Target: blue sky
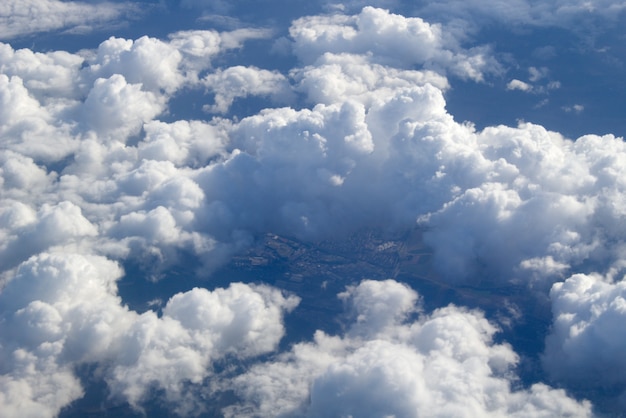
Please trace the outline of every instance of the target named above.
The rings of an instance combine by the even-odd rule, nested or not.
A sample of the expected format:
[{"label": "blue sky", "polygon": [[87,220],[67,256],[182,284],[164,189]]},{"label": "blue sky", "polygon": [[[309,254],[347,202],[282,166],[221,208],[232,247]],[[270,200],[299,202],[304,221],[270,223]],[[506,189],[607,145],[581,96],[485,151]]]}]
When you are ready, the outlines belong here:
[{"label": "blue sky", "polygon": [[[613,1],[345,1],[111,1],[7,0],[0,7],[0,406],[7,416],[79,416],[87,410],[95,414],[264,417],[347,416],[614,416],[626,413],[625,310],[626,226],[626,146],[624,142],[624,3]],[[305,277],[304,292],[282,288],[280,277],[224,278],[222,268],[275,234],[314,249],[321,242],[347,242],[353,234],[376,230],[398,237],[419,228],[430,257],[431,285],[453,295],[434,300],[427,287],[404,278],[345,277],[338,288]],[[323,319],[308,318],[299,330],[297,320],[314,303],[333,307]],[[367,251],[395,251],[393,240]],[[297,266],[286,265],[276,275],[295,274]]]}]

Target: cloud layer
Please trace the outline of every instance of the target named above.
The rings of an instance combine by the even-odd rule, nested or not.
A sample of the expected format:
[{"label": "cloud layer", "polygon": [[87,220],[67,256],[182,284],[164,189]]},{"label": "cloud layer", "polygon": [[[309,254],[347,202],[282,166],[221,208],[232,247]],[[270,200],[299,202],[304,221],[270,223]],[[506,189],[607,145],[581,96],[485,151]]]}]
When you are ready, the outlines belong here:
[{"label": "cloud layer", "polygon": [[132,11],[137,13],[137,7],[133,4],[123,4],[99,1],[89,3],[78,1],[38,0],[7,0],[0,5],[0,40],[5,40],[40,32],[45,32],[61,30],[79,33],[89,32],[93,27],[111,23]]},{"label": "cloud layer", "polygon": [[[0,409],[15,415],[54,415],[84,393],[75,368],[94,363],[113,396],[139,410],[160,390],[166,405],[182,416],[203,409],[201,399],[231,385],[243,401],[224,410],[232,416],[355,415],[376,411],[376,415],[411,416],[414,410],[432,411],[432,415],[503,416],[590,416],[591,404],[581,399],[611,386],[618,392],[599,397],[622,407],[625,365],[618,360],[624,345],[619,337],[625,243],[626,144],[615,135],[588,135],[572,140],[532,123],[476,129],[470,122],[460,123],[446,109],[446,95],[455,81],[482,82],[501,75],[504,68],[486,45],[465,46],[466,39],[443,25],[369,6],[357,12],[302,17],[292,22],[287,43],[298,63],[287,71],[225,62],[249,41],[266,40],[273,33],[259,28],[223,32],[196,30],[174,32],[164,39],[110,37],[90,50],[41,52],[0,44],[0,369]],[[342,237],[365,228],[404,231],[418,224],[433,255],[434,276],[443,281],[479,287],[519,285],[551,297],[554,325],[547,337],[543,366],[552,385],[573,390],[581,400],[540,382],[523,388],[514,375],[518,357],[508,344],[493,342],[497,328],[478,311],[452,306],[421,313],[418,294],[396,281],[365,281],[341,294],[354,318],[343,335],[332,336],[322,333],[236,375],[213,371],[215,362],[250,359],[274,351],[284,333],[283,315],[296,307],[299,299],[265,285],[235,284],[211,291],[197,288],[163,298],[169,300],[160,311],[132,312],[117,295],[122,263],[135,263],[146,278],[172,280],[164,274],[184,257],[194,260],[199,274],[205,276],[269,232],[309,241]],[[91,15],[94,22],[119,16],[126,8],[111,3],[35,2],[28,12],[9,2],[0,22],[5,39],[34,31],[15,19],[27,18],[44,31],[75,27],[69,16]],[[261,97],[266,108],[238,118],[231,109]],[[196,119],[174,116],[181,101],[199,110]],[[527,90],[535,86],[515,79],[509,88]],[[38,24],[43,6],[51,11],[48,24]],[[534,83],[548,73],[536,68],[528,80]],[[492,13],[510,16],[503,5]],[[601,341],[604,351],[598,356],[594,349]],[[600,13],[618,5],[599,5]],[[520,3],[523,10],[541,8]]]}]

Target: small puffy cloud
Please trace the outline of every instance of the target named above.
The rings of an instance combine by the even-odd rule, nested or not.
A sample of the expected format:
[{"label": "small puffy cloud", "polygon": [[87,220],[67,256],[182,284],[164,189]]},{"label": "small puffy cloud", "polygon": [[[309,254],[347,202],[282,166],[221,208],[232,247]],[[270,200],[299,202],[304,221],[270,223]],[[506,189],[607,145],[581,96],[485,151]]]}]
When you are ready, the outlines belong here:
[{"label": "small puffy cloud", "polygon": [[566,106],[562,108],[565,112],[570,113],[574,113],[578,114],[583,112],[585,108],[584,105],[579,104],[575,104],[571,106]]},{"label": "small puffy cloud", "polygon": [[549,70],[545,67],[529,67],[528,71],[529,73],[529,81],[534,82],[538,81],[543,78],[547,77]]},{"label": "small puffy cloud", "polygon": [[533,90],[533,86],[527,83],[517,79],[514,79],[507,83],[507,90],[521,90],[519,91],[529,92]]},{"label": "small puffy cloud", "polygon": [[286,77],[278,72],[265,70],[253,67],[235,66],[222,70],[218,70],[207,75],[202,81],[208,90],[215,94],[214,100],[215,104],[204,108],[209,112],[226,113],[229,109],[235,99],[250,96],[264,96],[269,98],[275,102],[289,102],[293,97],[293,93]]},{"label": "small puffy cloud", "polygon": [[[553,389],[543,384],[536,384],[527,389],[513,389],[512,370],[517,361],[517,356],[508,345],[493,343],[496,330],[479,312],[450,306],[407,322],[407,314],[415,308],[416,293],[400,283],[389,280],[381,283],[365,281],[341,294],[355,309],[356,321],[352,325],[360,330],[354,335],[354,327],[344,336],[329,336],[318,330],[313,342],[296,344],[290,351],[279,356],[276,360],[256,365],[224,387],[233,388],[245,403],[224,409],[226,416],[417,416],[417,411],[428,416],[591,416],[591,406],[587,401],[580,402],[568,397],[564,391]],[[369,314],[382,314],[384,327]]]},{"label": "small puffy cloud", "polygon": [[[517,90],[529,93],[542,94],[548,94],[550,90],[555,90],[561,88],[561,83],[558,81],[549,81],[546,83],[541,84],[537,84],[537,81],[540,81],[548,73],[539,72],[539,74],[536,69],[535,73],[531,71],[530,78],[529,76],[531,82],[536,84],[527,83],[518,79],[512,79],[506,86],[506,90]],[[532,70],[535,67],[531,67]]]},{"label": "small puffy cloud", "polygon": [[242,28],[227,32],[219,33],[215,31],[205,30],[194,30],[177,32],[169,36],[171,46],[177,49],[183,55],[183,68],[196,72],[211,67],[211,61],[215,56],[224,51],[241,48],[245,41],[252,39],[263,39],[268,37],[272,32],[262,29],[246,28]]},{"label": "small puffy cloud", "polygon": [[9,39],[42,32],[61,30],[80,32],[86,32],[91,30],[95,27],[110,23],[131,12],[137,13],[136,6],[128,3],[96,2],[92,4],[81,1],[37,0],[5,0],[0,5],[0,39]]},{"label": "small puffy cloud", "polygon": [[392,280],[384,281],[363,281],[357,286],[348,287],[345,292],[340,293],[338,297],[349,304],[355,316],[355,322],[352,326],[352,331],[370,336],[385,332],[388,328],[405,319],[411,312],[420,310],[416,305],[418,298],[417,293],[405,285]]}]

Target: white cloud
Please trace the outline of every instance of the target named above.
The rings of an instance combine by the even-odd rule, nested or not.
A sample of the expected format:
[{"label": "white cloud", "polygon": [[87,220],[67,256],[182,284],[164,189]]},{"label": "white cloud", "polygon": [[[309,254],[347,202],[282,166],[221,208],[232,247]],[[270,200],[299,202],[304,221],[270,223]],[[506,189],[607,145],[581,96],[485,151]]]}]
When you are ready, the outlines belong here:
[{"label": "white cloud", "polygon": [[345,336],[329,336],[318,330],[312,343],[300,343],[273,361],[253,366],[249,372],[235,378],[232,386],[244,400],[244,404],[226,409],[226,416],[418,416],[467,416],[591,416],[589,402],[576,402],[561,391],[539,383],[521,391],[512,389],[512,368],[518,359],[509,346],[493,343],[493,335],[497,330],[478,312],[450,306],[408,322],[407,315],[413,308],[417,295],[407,287],[392,280],[383,282],[364,281],[341,296],[353,304],[355,323]]},{"label": "white cloud", "polygon": [[46,161],[55,161],[67,156],[76,146],[76,142],[69,132],[71,122],[67,122],[59,118],[65,108],[56,109],[54,105],[47,107],[43,106],[29,91],[25,85],[23,79],[16,75],[9,77],[4,74],[0,74],[0,135],[7,149],[15,151],[29,157]]},{"label": "white cloud", "polygon": [[175,403],[180,413],[190,406],[183,403],[189,402],[196,408],[203,408],[198,399],[194,400],[186,397],[186,384],[200,385],[212,373],[211,363],[227,355],[241,360],[274,350],[284,333],[281,314],[294,308],[300,299],[293,297],[286,298],[277,290],[264,286],[252,286],[234,283],[226,289],[217,289],[212,292],[197,288],[187,292],[174,295],[163,308],[163,316],[159,319],[155,313],[150,311],[141,315],[126,330],[118,343],[116,357],[106,378],[114,395],[122,395],[134,406],[140,408],[140,404],[149,394],[150,387],[155,386],[164,390],[168,401]]},{"label": "white cloud", "polygon": [[527,83],[517,79],[514,79],[507,83],[507,90],[518,90],[526,92],[529,92],[533,90],[533,86]]},{"label": "white cloud", "polygon": [[119,4],[108,2],[101,2],[94,4],[78,1],[40,0],[4,0],[0,6],[0,39],[10,39],[35,33],[59,30],[67,30],[77,32],[84,32],[92,30],[94,26],[101,26],[131,12],[135,13],[139,12],[133,4]]},{"label": "white cloud", "polygon": [[157,39],[144,36],[134,41],[112,37],[100,44],[93,59],[88,60],[92,64],[87,68],[92,78],[109,78],[114,75],[122,75],[130,84],[141,84],[142,89],[156,93],[162,89],[166,92],[171,94],[181,85],[184,80],[183,74],[178,70],[183,58],[181,53],[173,46]]},{"label": "white cloud", "polygon": [[[623,274],[626,228],[626,147],[621,137],[588,135],[572,141],[529,122],[516,127],[494,126],[478,131],[470,124],[459,124],[446,110],[447,73],[479,80],[493,63],[487,48],[466,49],[442,26],[368,7],[355,15],[313,16],[292,23],[293,48],[303,63],[285,74],[250,66],[212,67],[222,52],[269,35],[267,30],[245,29],[232,32],[188,31],[173,33],[167,40],[110,38],[93,51],[36,53],[0,44],[0,194],[0,259],[2,266],[1,310],[2,400],[6,408],[39,408],[50,416],[83,392],[72,368],[82,362],[97,361],[114,393],[139,408],[152,387],[162,389],[181,415],[193,402],[184,393],[206,390],[200,384],[212,375],[212,361],[231,355],[254,356],[274,349],[282,333],[281,317],[296,301],[267,288],[239,285],[213,292],[197,289],[172,297],[160,315],[128,311],[117,296],[115,282],[121,273],[115,263],[92,254],[141,264],[147,277],[174,262],[182,251],[194,254],[209,270],[269,231],[301,239],[333,238],[365,227],[412,228],[417,220],[428,229],[423,238],[433,251],[435,271],[446,281],[537,282],[541,290],[577,271],[593,269],[613,280]],[[256,396],[262,416],[281,411],[359,414],[363,408],[401,416],[416,405],[434,411],[500,415],[588,414],[589,408],[542,384],[517,391],[508,375],[517,358],[509,346],[493,343],[494,328],[478,312],[450,307],[406,321],[419,312],[416,293],[394,282],[369,282],[348,289],[343,297],[352,304],[355,321],[344,336],[332,337],[319,333],[313,343],[302,343],[236,381],[242,397]],[[302,96],[301,108],[267,108],[242,120],[226,119],[165,121],[169,100],[184,89],[207,88],[217,95],[215,111],[226,111],[235,99],[249,95],[288,96],[291,88]],[[612,302],[599,306],[586,302],[569,309],[559,305],[561,288],[552,291],[557,321],[566,332],[556,327],[545,356],[567,353],[566,334],[581,322],[566,309],[602,314]],[[371,394],[378,381],[377,393],[399,401],[389,406]],[[545,71],[538,67],[528,78],[549,83]],[[556,379],[568,381],[564,366],[550,371]],[[52,399],[52,388],[60,385],[67,390]],[[583,348],[596,337],[583,334],[580,340]],[[338,402],[322,404],[321,397],[337,396]],[[589,376],[609,361],[590,365]],[[602,322],[589,321],[588,329],[602,329]],[[338,381],[344,382],[346,391],[337,392]],[[355,404],[350,395],[368,401]]]},{"label": "white cloud", "polygon": [[429,17],[448,22],[461,19],[474,25],[481,25],[491,22],[497,22],[516,25],[549,26],[560,26],[575,30],[587,16],[598,16],[612,21],[623,12],[625,6],[622,2],[610,0],[596,1],[592,3],[586,0],[543,2],[537,2],[529,0],[494,1],[473,0],[469,1],[447,0],[438,2],[429,2],[424,6],[420,8],[420,12]]},{"label": "white cloud", "polygon": [[286,77],[278,72],[265,70],[253,67],[234,66],[223,70],[218,70],[207,75],[202,81],[209,91],[211,91],[215,94],[214,105],[205,107],[207,111],[219,113],[226,113],[229,109],[235,99],[250,96],[264,96],[269,98],[276,102],[281,102],[286,103],[292,101],[293,97],[293,93]]},{"label": "white cloud", "polygon": [[485,73],[499,71],[499,64],[490,56],[488,48],[478,47],[468,50],[461,49],[454,39],[443,34],[441,25],[431,24],[417,17],[408,18],[368,6],[362,9],[359,14],[351,16],[336,14],[328,16],[315,16],[297,19],[292,25],[290,33],[295,42],[293,49],[296,55],[306,64],[310,64],[327,52],[336,53],[369,54],[369,59],[376,63],[406,68],[415,65],[422,65],[429,69],[445,73],[450,72],[461,77],[476,80],[482,80]]},{"label": "white cloud", "polygon": [[197,288],[173,296],[163,309],[162,318],[150,310],[140,315],[123,306],[117,292],[116,282],[123,273],[118,266],[106,258],[66,253],[44,253],[30,259],[19,266],[13,278],[5,285],[0,294],[0,329],[4,341],[0,348],[0,407],[14,415],[55,416],[65,406],[82,395],[82,386],[72,370],[80,364],[98,362],[113,395],[122,397],[137,408],[153,385],[163,389],[167,399],[181,411],[188,407],[182,389],[187,384],[197,384],[210,375],[212,362],[225,356],[249,358],[275,349],[283,334],[282,315],[297,306],[298,298],[292,296],[286,297],[271,287],[234,284],[227,288],[210,291]]},{"label": "white cloud", "polygon": [[357,100],[365,105],[370,106],[378,101],[383,100],[394,91],[403,90],[410,91],[412,87],[430,84],[442,90],[446,90],[449,86],[448,81],[445,77],[433,71],[401,70],[394,68],[370,63],[368,57],[361,55],[326,53],[319,57],[314,65],[309,65],[303,68],[292,70],[291,75],[297,83],[298,90],[304,92],[309,102],[329,104],[339,102],[348,97],[353,100]]},{"label": "white cloud", "polygon": [[562,108],[564,111],[570,113],[570,112],[577,113],[577,114],[583,112],[585,108],[583,105],[577,104],[575,104],[571,106],[566,106]]},{"label": "white cloud", "polygon": [[78,98],[80,89],[76,82],[83,60],[80,56],[63,51],[54,51],[46,53],[34,52],[29,49],[14,50],[9,44],[0,43],[0,72],[9,77],[18,76],[30,93],[40,101],[47,100],[59,100],[65,98]]},{"label": "white cloud", "polygon": [[199,121],[192,121],[180,120],[170,124],[158,121],[153,121],[144,125],[145,137],[138,145],[138,155],[140,159],[159,161],[169,161],[180,167],[200,167],[204,165],[212,158],[218,157],[225,153],[225,147],[228,139],[218,128],[211,124]]},{"label": "white cloud", "polygon": [[626,347],[624,336],[624,321],[626,314],[626,284],[623,280],[614,282],[598,274],[575,274],[565,281],[554,284],[550,293],[554,318],[550,334],[546,337],[546,345],[542,363],[553,379],[579,390],[599,392],[601,397],[610,399],[604,403],[614,412],[623,410],[626,393],[626,362],[621,354]]},{"label": "white cloud", "polygon": [[548,68],[544,67],[539,67],[539,68],[530,66],[528,70],[529,74],[529,79],[531,82],[535,82],[540,80],[548,76],[549,71]]},{"label": "white cloud", "polygon": [[100,136],[114,140],[126,141],[128,137],[139,133],[144,123],[148,122],[165,110],[165,100],[160,96],[148,91],[141,91],[141,84],[129,84],[121,74],[114,74],[108,79],[100,78],[96,80],[84,103],[81,117],[86,123],[88,129],[92,129]]}]

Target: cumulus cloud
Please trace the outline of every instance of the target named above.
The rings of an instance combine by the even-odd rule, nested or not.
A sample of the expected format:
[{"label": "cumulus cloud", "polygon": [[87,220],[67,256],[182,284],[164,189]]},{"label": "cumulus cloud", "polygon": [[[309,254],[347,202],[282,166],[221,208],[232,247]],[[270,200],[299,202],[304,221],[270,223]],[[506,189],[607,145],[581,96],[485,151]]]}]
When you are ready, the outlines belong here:
[{"label": "cumulus cloud", "polygon": [[517,79],[514,79],[507,83],[507,90],[520,90],[526,92],[532,91],[533,88],[532,85]]},{"label": "cumulus cloud", "polygon": [[5,40],[36,33],[63,30],[77,32],[86,32],[92,30],[94,26],[100,26],[114,21],[124,15],[138,11],[135,5],[106,2],[101,2],[94,4],[78,1],[40,0],[6,0],[0,6],[0,39]]},{"label": "cumulus cloud", "polygon": [[[425,237],[435,252],[437,268],[450,280],[461,280],[481,274],[500,280],[567,274],[567,269],[586,260],[614,260],[611,249],[600,245],[609,236],[619,239],[610,225],[620,217],[621,207],[607,203],[621,192],[622,182],[612,174],[621,172],[622,147],[619,138],[587,136],[573,143],[536,125],[522,124],[516,128],[492,127],[479,132],[455,121],[446,111],[443,91],[449,87],[446,77],[431,70],[392,68],[389,61],[373,62],[368,50],[359,50],[359,32],[374,44],[386,40],[386,30],[413,32],[432,34],[431,52],[447,50],[429,23],[370,8],[358,15],[308,18],[293,24],[295,43],[317,53],[309,65],[291,70],[290,79],[312,108],[273,108],[239,121],[228,120],[163,122],[156,119],[166,111],[168,98],[185,85],[195,85],[199,71],[207,71],[202,85],[212,88],[222,111],[236,98],[251,94],[289,96],[289,78],[260,68],[237,66],[210,71],[211,59],[225,48],[236,47],[252,33],[178,32],[165,41],[145,37],[134,41],[110,37],[91,55],[83,55],[79,78],[84,85],[80,94],[64,88],[58,93],[74,98],[69,111],[60,111],[46,101],[47,93],[22,81],[39,77],[29,67],[4,80],[5,99],[21,105],[3,107],[6,136],[12,150],[33,160],[28,166],[43,189],[77,205],[100,230],[114,254],[129,254],[128,246],[146,245],[162,252],[169,247],[198,251],[204,259],[240,248],[268,230],[311,239],[374,225],[410,226],[417,218],[425,226],[434,227]],[[11,186],[18,165],[12,161],[5,170],[6,194],[14,199],[30,199]],[[72,157],[57,179],[39,161]],[[326,41],[331,29],[356,33],[340,48]],[[80,60],[71,58],[63,61],[72,75]],[[37,132],[55,139],[35,142]],[[45,58],[22,53],[31,61]],[[538,219],[529,229],[527,219]]]},{"label": "cumulus cloud", "polygon": [[408,287],[392,280],[382,282],[364,281],[341,295],[349,304],[356,318],[345,336],[333,336],[317,331],[313,342],[298,344],[275,361],[257,365],[248,372],[234,379],[233,386],[246,403],[225,410],[227,416],[469,416],[591,416],[590,403],[573,401],[563,391],[553,389],[543,384],[536,384],[527,389],[513,389],[514,376],[511,371],[518,358],[509,345],[493,343],[496,328],[487,321],[480,312],[449,306],[410,320],[408,315],[416,309],[417,294]]},{"label": "cumulus cloud", "polygon": [[9,77],[16,76],[20,77],[28,92],[40,101],[51,100],[57,101],[64,98],[75,98],[80,96],[80,89],[76,82],[84,59],[80,56],[63,51],[53,51],[45,53],[31,51],[30,49],[23,49],[15,50],[8,44],[0,43],[0,72]]},{"label": "cumulus cloud", "polygon": [[249,358],[275,349],[284,332],[281,315],[298,305],[298,297],[284,295],[276,289],[260,285],[231,284],[228,288],[211,291],[198,288],[172,296],[163,309],[161,317],[152,311],[139,314],[128,309],[117,294],[116,282],[123,273],[117,264],[102,257],[65,253],[42,253],[21,264],[0,293],[3,343],[0,347],[0,405],[3,411],[16,415],[55,416],[64,406],[83,395],[83,390],[74,370],[78,365],[98,362],[112,394],[139,408],[152,387],[163,389],[168,401],[181,411],[187,408],[182,390],[186,384],[197,384],[210,375],[212,362],[224,357]]},{"label": "cumulus cloud", "polygon": [[[274,350],[282,334],[282,314],[294,308],[296,300],[268,287],[239,285],[211,292],[198,289],[172,296],[160,312],[135,313],[123,305],[114,286],[122,273],[116,262],[138,263],[147,277],[173,264],[183,252],[207,272],[270,231],[303,240],[333,239],[364,228],[405,230],[420,225],[433,256],[434,271],[443,281],[468,283],[529,284],[543,291],[577,272],[597,271],[608,278],[595,284],[605,303],[584,300],[583,276],[574,276],[552,290],[556,324],[546,346],[546,359],[563,357],[546,368],[558,384],[576,380],[562,370],[578,367],[592,341],[609,328],[617,279],[624,274],[626,147],[621,137],[586,135],[573,141],[532,123],[476,129],[471,123],[460,123],[445,109],[452,76],[481,81],[496,66],[487,47],[466,48],[441,25],[367,6],[358,13],[303,17],[293,22],[290,32],[293,50],[300,62],[286,74],[250,65],[226,65],[218,57],[226,51],[240,48],[246,40],[269,37],[268,30],[242,29],[230,32],[180,31],[164,39],[143,36],[135,40],[111,37],[92,50],[40,53],[0,43],[0,266],[2,275],[0,339],[3,410],[38,409],[50,416],[83,393],[74,371],[77,365],[96,362],[114,395],[140,409],[155,388],[184,415],[197,406],[191,398],[213,376],[213,363],[234,356],[251,357]],[[415,408],[457,415],[588,415],[591,407],[543,384],[519,389],[512,371],[518,358],[509,346],[492,341],[496,330],[480,313],[456,307],[421,314],[418,295],[397,282],[364,282],[341,293],[355,319],[343,336],[320,334],[231,381],[243,398],[258,414],[361,414],[363,406],[384,414],[406,415]],[[215,94],[210,111],[221,114],[209,120],[171,120],[170,100],[194,89]],[[260,112],[238,120],[228,113],[235,100],[254,95],[273,98],[284,108],[270,103]],[[536,67],[519,86],[550,89],[546,70]],[[587,377],[606,366],[621,346],[617,343],[585,371]],[[226,412],[246,415],[250,410],[235,405]],[[575,299],[562,302],[569,285]],[[52,388],[61,386],[65,392],[52,396]],[[568,353],[579,344],[580,358]]]},{"label": "cumulus cloud", "polygon": [[624,349],[626,344],[623,334],[626,299],[626,284],[622,280],[614,281],[598,274],[576,274],[564,281],[554,284],[550,293],[554,318],[551,331],[547,337],[543,361],[544,366],[553,379],[563,382],[568,386],[579,391],[595,392],[605,399],[604,407],[613,413],[624,409],[626,396],[626,382],[624,375],[626,364],[620,354]]},{"label": "cumulus cloud", "polygon": [[289,84],[285,76],[275,71],[264,70],[252,67],[235,66],[209,74],[202,80],[207,89],[215,94],[214,105],[205,107],[208,112],[226,113],[236,98],[244,98],[250,95],[270,97],[274,101],[286,103],[293,100],[293,93]]},{"label": "cumulus cloud", "polygon": [[406,68],[412,65],[426,65],[430,68],[442,72],[448,71],[460,77],[481,81],[486,72],[497,71],[499,67],[496,61],[491,57],[487,48],[477,47],[466,51],[459,47],[454,39],[443,35],[440,25],[431,24],[417,17],[408,18],[380,9],[367,6],[360,13],[352,16],[337,14],[326,16],[315,16],[302,18],[295,20],[290,29],[290,33],[295,43],[293,49],[296,55],[306,64],[311,63],[326,52],[337,53],[370,54],[370,59],[376,63],[389,64]]},{"label": "cumulus cloud", "polygon": [[449,88],[448,79],[435,71],[403,70],[377,64],[370,63],[368,57],[364,55],[325,53],[317,59],[315,64],[292,70],[291,75],[296,83],[298,91],[305,92],[308,102],[329,104],[339,102],[348,97],[358,101],[369,107],[377,101],[396,90],[402,89],[409,91],[413,86],[430,84],[444,91]]}]

